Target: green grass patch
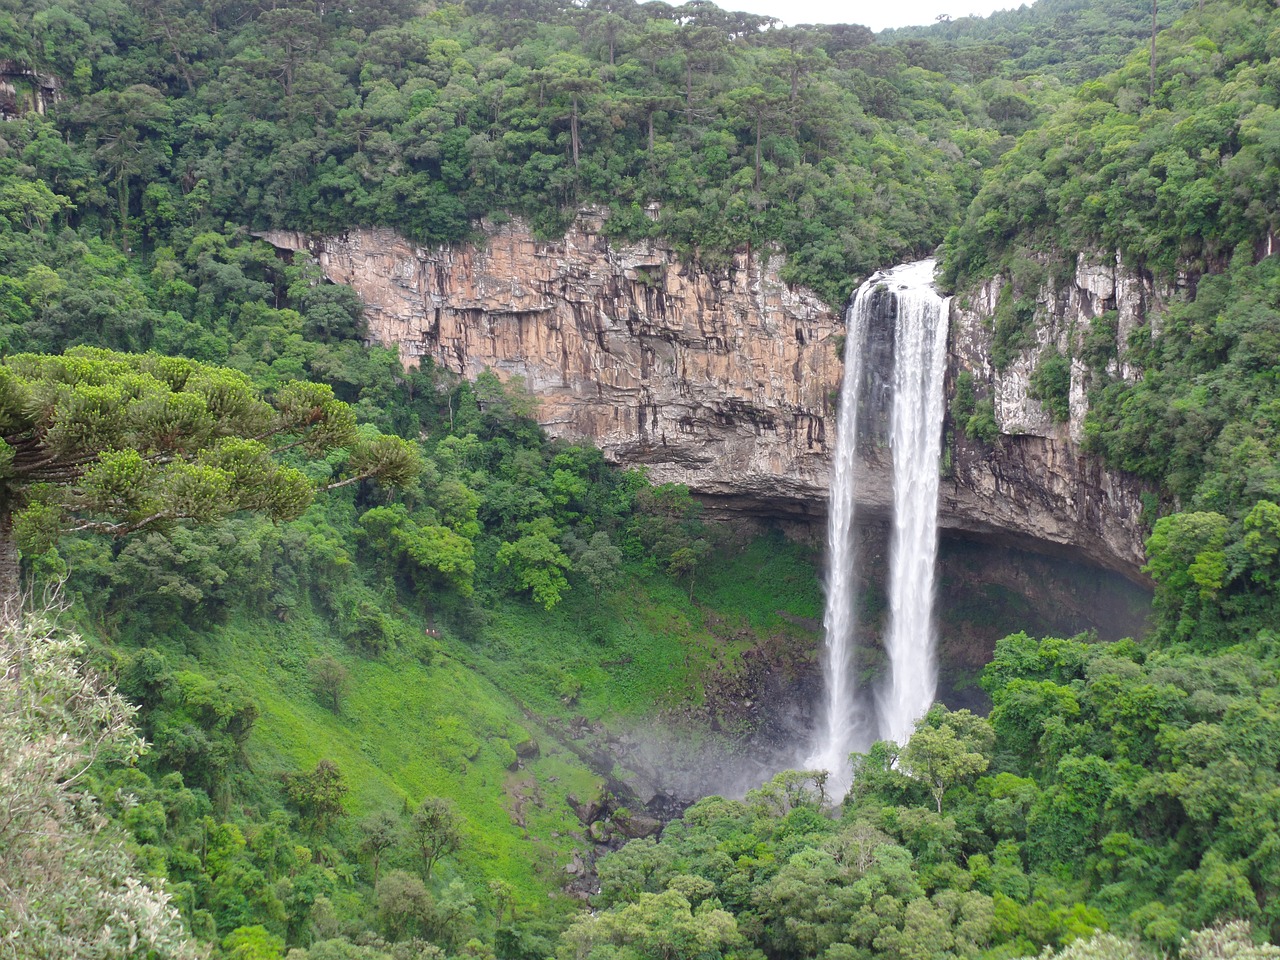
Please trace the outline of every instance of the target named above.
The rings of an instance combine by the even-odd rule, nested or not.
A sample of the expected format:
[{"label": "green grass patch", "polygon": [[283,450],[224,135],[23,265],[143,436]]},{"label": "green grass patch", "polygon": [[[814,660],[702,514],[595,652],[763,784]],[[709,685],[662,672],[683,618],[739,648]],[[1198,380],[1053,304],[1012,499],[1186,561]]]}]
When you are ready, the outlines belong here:
[{"label": "green grass patch", "polygon": [[[467,823],[464,844],[454,863],[442,865],[442,878],[455,871],[482,887],[484,879],[499,876],[510,882],[522,906],[545,908],[548,893],[563,883],[562,867],[583,844],[572,836],[581,829],[565,799],[565,793],[592,794],[601,781],[522,713],[506,694],[456,656],[438,655],[429,662],[400,650],[374,660],[351,655],[339,643],[315,634],[313,620],[265,630],[262,624],[231,623],[205,658],[205,667],[239,676],[249,687],[262,712],[249,743],[249,762],[256,776],[269,779],[284,771],[312,768],[320,758],[338,765],[350,789],[347,806],[351,821],[382,807],[413,807],[428,795],[452,798]],[[341,715],[328,711],[311,692],[306,667],[308,659],[323,652],[342,660],[352,672]],[[509,764],[515,744],[532,737],[540,742],[543,755],[525,763],[518,776],[526,781],[523,800],[515,796]]]}]

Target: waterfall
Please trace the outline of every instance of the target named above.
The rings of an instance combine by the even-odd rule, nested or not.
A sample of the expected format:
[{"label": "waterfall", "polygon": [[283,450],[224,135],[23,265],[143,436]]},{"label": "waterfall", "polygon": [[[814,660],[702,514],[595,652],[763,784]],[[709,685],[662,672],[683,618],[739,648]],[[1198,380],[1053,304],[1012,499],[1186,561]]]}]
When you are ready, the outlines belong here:
[{"label": "waterfall", "polygon": [[889,673],[876,695],[881,737],[905,744],[917,720],[931,705],[937,688],[936,631],[933,619],[934,579],[937,544],[937,517],[947,335],[947,303],[931,288],[935,261],[927,260],[895,271],[897,305],[891,446],[893,463],[894,508],[889,583],[889,621],[886,639]]},{"label": "waterfall", "polygon": [[862,745],[871,718],[859,714],[855,699],[856,679],[853,666],[857,569],[854,521],[856,485],[855,479],[858,402],[862,387],[863,344],[869,311],[870,280],[859,289],[846,314],[846,336],[835,451],[828,514],[826,597],[823,623],[825,638],[825,729],[821,731],[815,750],[804,766],[829,771],[834,795],[842,794],[848,785],[848,754]]},{"label": "waterfall", "polygon": [[[825,716],[816,744],[805,766],[829,770],[833,796],[842,793],[850,781],[849,752],[866,749],[878,737],[905,741],[916,719],[930,707],[936,687],[932,614],[937,536],[936,520],[947,327],[946,303],[932,288],[934,260],[907,264],[873,275],[856,293],[846,317],[845,367],[842,383],[829,511],[825,630]],[[856,672],[857,543],[854,523],[859,405],[862,401],[867,334],[886,299],[883,289],[892,297],[894,353],[890,441],[893,462],[894,518],[889,584],[890,616],[886,645],[890,669],[875,696],[859,695]]]}]

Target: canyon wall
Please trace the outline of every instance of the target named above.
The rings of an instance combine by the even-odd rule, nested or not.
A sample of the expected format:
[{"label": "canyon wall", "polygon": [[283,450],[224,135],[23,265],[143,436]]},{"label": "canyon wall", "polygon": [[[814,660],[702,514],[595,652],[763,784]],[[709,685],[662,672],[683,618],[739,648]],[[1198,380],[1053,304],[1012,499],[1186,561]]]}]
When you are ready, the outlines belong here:
[{"label": "canyon wall", "polygon": [[265,235],[277,247],[311,252],[331,280],[353,286],[364,301],[370,334],[375,341],[397,347],[406,364],[425,358],[469,378],[489,367],[505,379],[517,375],[540,401],[538,417],[552,436],[592,439],[612,461],[647,467],[654,482],[680,482],[731,507],[804,515],[822,512],[829,462],[834,396],[841,370],[838,342],[843,320],[809,292],[792,290],[778,279],[779,257],[744,252],[726,269],[702,272],[685,264],[663,243],[616,243],[602,236],[600,219],[584,213],[561,241],[539,243],[519,221],[491,229],[484,245],[421,249],[385,229],[355,230],[342,237],[317,239],[277,232]]},{"label": "canyon wall", "polygon": [[[1149,277],[1128,268],[1118,256],[1080,255],[1070,276],[1045,279],[1027,299],[1035,301],[1028,340],[1000,370],[993,361],[995,319],[1007,278],[997,276],[953,299],[948,396],[952,395],[956,377],[965,370],[972,375],[978,398],[992,401],[999,436],[990,444],[971,438],[949,421],[951,462],[942,487],[940,511],[952,517],[952,528],[994,535],[1011,530],[1029,533],[1051,552],[1056,544],[1076,548],[1104,566],[1140,580],[1145,530],[1141,517],[1145,486],[1132,476],[1105,469],[1099,459],[1085,455],[1082,448],[1091,372],[1079,355],[1095,319],[1111,313],[1109,376],[1131,380],[1141,374],[1126,361],[1131,337],[1159,316],[1159,308],[1175,291],[1155,288]],[[1033,397],[1032,380],[1037,365],[1052,352],[1070,358],[1069,417],[1056,423],[1046,406]]]},{"label": "canyon wall", "polygon": [[[335,238],[274,231],[262,236],[278,248],[314,256],[331,280],[353,286],[364,302],[371,340],[397,348],[406,364],[426,358],[460,375],[472,377],[489,367],[504,378],[519,377],[540,402],[538,417],[552,436],[591,439],[614,462],[647,468],[652,481],[684,483],[723,511],[795,519],[823,517],[834,438],[835,400],[842,370],[843,317],[806,290],[789,288],[779,277],[780,257],[768,251],[743,251],[726,267],[700,270],[660,241],[620,242],[605,237],[600,217],[585,210],[562,240],[540,243],[519,220],[486,229],[486,243],[424,249],[385,229],[359,229]],[[952,304],[950,379],[965,368],[993,398],[1001,434],[992,445],[970,440],[953,429],[939,507],[943,528],[1011,545],[1083,558],[1138,579],[1142,556],[1139,486],[1130,479],[1107,472],[1079,450],[1085,393],[1073,385],[1071,422],[1055,425],[1027,392],[1037,353],[1050,343],[1063,345],[1101,310],[1120,309],[1119,340],[1143,322],[1152,292],[1119,264],[1081,263],[1071,285],[1044,289],[1035,343],[1002,372],[991,366],[991,320],[1002,283],[999,278]],[[872,517],[888,512],[888,450],[873,442],[862,451],[859,499]],[[873,363],[866,389],[870,398],[889,375],[883,360]]]}]

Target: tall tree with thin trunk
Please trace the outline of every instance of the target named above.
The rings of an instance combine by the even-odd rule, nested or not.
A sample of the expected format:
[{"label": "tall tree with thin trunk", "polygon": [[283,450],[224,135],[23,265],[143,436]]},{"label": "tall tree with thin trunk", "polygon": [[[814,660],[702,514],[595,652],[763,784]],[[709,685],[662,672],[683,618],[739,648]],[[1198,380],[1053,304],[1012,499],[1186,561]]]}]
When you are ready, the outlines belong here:
[{"label": "tall tree with thin trunk", "polygon": [[122,249],[129,251],[128,226],[132,186],[135,181],[152,175],[166,158],[172,110],[158,89],[142,84],[136,84],[122,91],[104,90],[86,99],[72,111],[72,122],[86,130],[89,141],[96,144],[95,156],[107,166],[114,180],[119,211]]},{"label": "tall tree with thin trunk", "polygon": [[580,164],[581,142],[580,122],[582,111],[586,101],[601,89],[601,82],[595,70],[595,65],[585,58],[573,54],[559,53],[552,56],[541,76],[550,90],[568,100],[570,126],[571,156],[575,170]]},{"label": "tall tree with thin trunk", "polygon": [[434,865],[441,857],[450,855],[459,849],[462,838],[462,821],[451,801],[436,797],[427,797],[410,818],[407,832],[410,842],[420,855],[424,868],[424,879],[429,882]]}]

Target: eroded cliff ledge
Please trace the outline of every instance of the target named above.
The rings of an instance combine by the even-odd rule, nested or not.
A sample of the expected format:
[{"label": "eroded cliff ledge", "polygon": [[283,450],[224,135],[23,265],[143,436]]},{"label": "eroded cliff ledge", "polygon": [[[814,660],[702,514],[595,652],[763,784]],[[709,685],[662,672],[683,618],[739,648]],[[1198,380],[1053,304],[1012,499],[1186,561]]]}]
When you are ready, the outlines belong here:
[{"label": "eroded cliff ledge", "polygon": [[385,230],[355,230],[342,237],[317,239],[279,231],[265,236],[276,247],[311,252],[331,280],[353,286],[364,301],[370,334],[378,342],[397,347],[407,364],[427,355],[453,372],[472,377],[489,367],[503,377],[519,376],[540,400],[539,419],[553,436],[592,439],[613,461],[648,467],[654,482],[681,482],[704,494],[783,511],[820,514],[827,480],[832,396],[842,365],[833,336],[843,330],[842,320],[813,295],[790,289],[777,278],[778,263],[745,253],[723,272],[700,272],[682,263],[664,244],[616,244],[600,234],[601,220],[584,214],[561,242],[540,244],[519,221],[491,230],[485,245],[422,249]]},{"label": "eroded cliff ledge", "polygon": [[[743,251],[724,270],[698,270],[661,242],[621,243],[604,237],[600,218],[585,212],[561,241],[539,243],[519,220],[489,229],[485,245],[421,248],[385,229],[360,229],[335,238],[276,231],[263,236],[279,249],[310,253],[332,281],[354,286],[364,302],[371,338],[399,350],[407,364],[428,356],[447,369],[472,378],[488,366],[504,377],[519,376],[541,401],[539,417],[552,436],[590,439],[617,463],[646,466],[654,482],[683,482],[725,510],[791,517],[816,517],[825,514],[844,319],[808,291],[790,288],[778,278],[779,256]],[[1002,435],[993,446],[956,439],[942,491],[940,518],[944,528],[1079,556],[1136,578],[1142,559],[1139,488],[1080,454],[1078,428],[1034,418],[1025,385],[1034,356],[999,373],[990,367],[990,317],[1000,287],[998,280],[952,312],[950,378],[962,367],[975,371],[995,392]],[[1089,274],[1076,295],[1048,304],[1044,343],[1105,306],[1105,283]],[[860,498],[873,516],[888,507],[887,450],[867,449]]]},{"label": "eroded cliff ledge", "polygon": [[[1072,545],[1100,564],[1140,581],[1145,530],[1141,517],[1144,485],[1134,477],[1104,468],[1101,461],[1082,452],[1090,370],[1080,358],[1085,335],[1097,336],[1094,320],[1109,314],[1113,355],[1106,372],[1129,380],[1139,375],[1126,361],[1132,336],[1159,316],[1161,306],[1174,292],[1155,287],[1150,277],[1127,267],[1117,255],[1080,255],[1069,278],[1046,279],[1035,292],[1029,342],[1001,370],[993,363],[994,319],[1007,278],[996,277],[952,300],[948,397],[960,371],[968,371],[974,378],[979,396],[991,400],[1000,435],[991,445],[969,439],[951,423],[951,475],[942,482],[940,511],[952,518],[950,527],[982,533],[1003,530],[1026,530],[1046,545]],[[1056,423],[1044,405],[1032,396],[1032,376],[1038,364],[1052,354],[1070,358],[1069,418]]]}]

